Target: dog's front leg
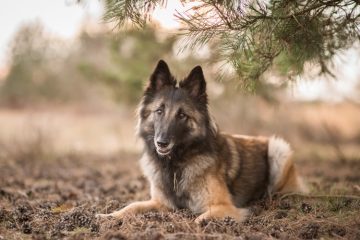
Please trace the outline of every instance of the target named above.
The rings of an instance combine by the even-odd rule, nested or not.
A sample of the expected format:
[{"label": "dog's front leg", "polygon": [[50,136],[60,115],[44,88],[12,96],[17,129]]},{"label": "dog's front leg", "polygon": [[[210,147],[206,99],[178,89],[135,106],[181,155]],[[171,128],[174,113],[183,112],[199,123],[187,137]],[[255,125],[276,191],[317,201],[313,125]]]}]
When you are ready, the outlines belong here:
[{"label": "dog's front leg", "polygon": [[150,200],[146,201],[141,201],[132,203],[124,208],[118,211],[108,214],[97,214],[97,217],[109,217],[122,218],[129,215],[134,215],[151,211],[160,211],[164,212],[169,210],[169,208],[157,200]]},{"label": "dog's front leg", "polygon": [[248,214],[248,210],[244,208],[236,208],[232,201],[231,195],[224,181],[219,177],[215,175],[208,175],[206,178],[206,192],[207,197],[204,203],[205,212],[200,215],[200,216],[196,218],[195,222],[200,224],[203,220],[212,219],[221,219],[226,217],[230,217],[234,219],[239,222],[243,222],[247,218]]}]

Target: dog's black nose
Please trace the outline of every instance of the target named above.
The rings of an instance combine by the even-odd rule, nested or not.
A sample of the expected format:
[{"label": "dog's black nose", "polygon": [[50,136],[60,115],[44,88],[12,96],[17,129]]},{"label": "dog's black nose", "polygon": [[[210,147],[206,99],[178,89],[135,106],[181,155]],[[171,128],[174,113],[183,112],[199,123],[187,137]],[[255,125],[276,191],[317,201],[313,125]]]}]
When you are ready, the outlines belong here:
[{"label": "dog's black nose", "polygon": [[169,145],[169,141],[163,140],[159,140],[161,141],[157,141],[157,143],[158,147],[165,148]]}]

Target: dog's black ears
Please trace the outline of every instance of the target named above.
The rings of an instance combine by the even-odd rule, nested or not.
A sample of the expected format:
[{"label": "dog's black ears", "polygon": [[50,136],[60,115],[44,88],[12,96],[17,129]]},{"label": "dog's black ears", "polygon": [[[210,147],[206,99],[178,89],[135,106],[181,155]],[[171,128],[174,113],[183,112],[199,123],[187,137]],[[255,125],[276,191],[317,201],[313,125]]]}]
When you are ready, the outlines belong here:
[{"label": "dog's black ears", "polygon": [[180,88],[184,89],[189,92],[190,96],[191,96],[201,101],[207,101],[206,88],[206,82],[203,73],[202,68],[199,65],[192,69],[192,70],[186,79],[185,79],[179,84]]},{"label": "dog's black ears", "polygon": [[150,78],[150,80],[149,84],[147,88],[147,92],[156,92],[162,89],[167,86],[175,86],[176,83],[170,72],[169,68],[166,62],[162,60],[160,60]]}]

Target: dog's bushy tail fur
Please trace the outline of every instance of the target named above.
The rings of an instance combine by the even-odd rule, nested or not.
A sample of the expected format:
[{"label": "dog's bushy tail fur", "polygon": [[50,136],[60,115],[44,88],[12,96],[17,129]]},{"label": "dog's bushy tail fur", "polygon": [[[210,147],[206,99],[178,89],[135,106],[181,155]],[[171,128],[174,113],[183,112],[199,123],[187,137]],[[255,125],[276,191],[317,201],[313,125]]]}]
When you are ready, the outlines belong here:
[{"label": "dog's bushy tail fur", "polygon": [[306,192],[308,191],[303,181],[300,177],[296,171],[292,157],[293,152],[290,146],[286,141],[281,138],[275,136],[269,137],[268,150],[268,155],[270,170],[269,178],[270,180],[269,189],[268,189],[270,193],[274,193],[279,192],[283,193],[288,192]]}]

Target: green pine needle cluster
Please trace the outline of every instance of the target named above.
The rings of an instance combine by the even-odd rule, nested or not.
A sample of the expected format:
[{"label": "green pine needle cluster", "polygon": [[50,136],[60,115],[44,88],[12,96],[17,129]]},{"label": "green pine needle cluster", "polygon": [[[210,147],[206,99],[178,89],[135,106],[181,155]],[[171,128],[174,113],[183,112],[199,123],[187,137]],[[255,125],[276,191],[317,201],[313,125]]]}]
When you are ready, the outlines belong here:
[{"label": "green pine needle cluster", "polygon": [[[264,81],[264,72],[273,70],[289,78],[303,73],[305,63],[317,64],[321,69],[320,73],[330,74],[329,65],[333,56],[339,52],[350,47],[360,39],[360,0],[284,0],[256,1],[248,0],[238,1],[202,0],[187,12],[177,12],[177,18],[185,25],[181,31],[187,38],[184,48],[192,48],[204,45],[212,41],[217,41],[219,50],[224,60],[232,64],[240,80],[242,86],[249,91],[255,91]],[[166,1],[146,0],[139,1],[129,0],[106,0],[106,7],[105,20],[116,22],[118,26],[122,26],[129,21],[141,27],[151,20],[150,16],[156,6],[166,5]],[[194,2],[183,0],[182,3]]]},{"label": "green pine needle cluster", "polygon": [[104,15],[104,21],[115,22],[116,26],[119,27],[123,26],[129,21],[137,27],[145,27],[146,23],[150,20],[150,15],[157,5],[164,5],[166,2],[163,0],[148,0],[144,1],[130,0],[105,0],[105,5],[106,11]]}]

